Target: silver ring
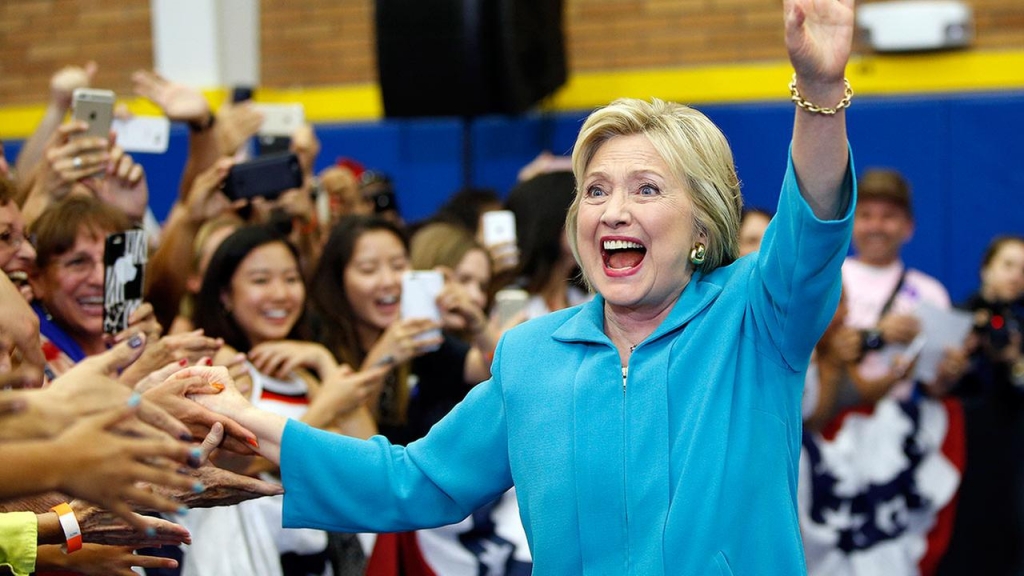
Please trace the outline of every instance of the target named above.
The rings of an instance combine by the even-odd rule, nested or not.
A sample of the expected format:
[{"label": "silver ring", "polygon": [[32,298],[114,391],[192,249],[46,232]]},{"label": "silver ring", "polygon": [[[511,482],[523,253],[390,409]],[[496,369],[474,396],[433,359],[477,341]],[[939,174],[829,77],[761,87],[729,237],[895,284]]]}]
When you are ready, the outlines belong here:
[{"label": "silver ring", "polygon": [[78,169],[82,168],[82,161],[80,157],[76,156],[72,158],[72,164],[73,168]]}]

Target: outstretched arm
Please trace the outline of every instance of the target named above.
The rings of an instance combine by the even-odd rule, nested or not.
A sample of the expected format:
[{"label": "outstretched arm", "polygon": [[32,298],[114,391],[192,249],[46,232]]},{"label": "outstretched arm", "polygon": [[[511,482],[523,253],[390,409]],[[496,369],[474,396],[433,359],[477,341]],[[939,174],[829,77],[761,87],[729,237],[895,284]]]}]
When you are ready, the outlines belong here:
[{"label": "outstretched arm", "polygon": [[[822,108],[836,108],[845,96],[844,73],[850,55],[854,23],[854,0],[785,0],[785,37],[790,60],[796,72],[796,89],[803,100]],[[798,105],[795,116],[792,150],[793,162],[800,188],[806,200],[820,220],[840,218],[850,198],[842,188],[849,161],[847,142],[845,110],[841,109],[832,115],[812,112]]]}]

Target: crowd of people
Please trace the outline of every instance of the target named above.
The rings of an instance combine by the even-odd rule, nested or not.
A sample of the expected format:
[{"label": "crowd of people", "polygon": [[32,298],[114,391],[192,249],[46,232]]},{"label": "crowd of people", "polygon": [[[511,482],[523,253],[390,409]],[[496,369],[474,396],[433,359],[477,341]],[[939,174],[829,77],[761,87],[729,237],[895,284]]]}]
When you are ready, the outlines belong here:
[{"label": "crowd of people", "polygon": [[[151,218],[146,172],[110,138],[86,136],[86,123],[65,119],[74,89],[89,86],[97,66],[69,66],[52,75],[48,112],[12,162],[0,159],[0,462],[0,572],[170,575],[627,574],[1014,575],[1024,571],[1024,235],[997,235],[980,261],[979,291],[956,307],[940,282],[901,259],[915,226],[911,183],[891,168],[855,169],[844,113],[853,93],[844,77],[853,28],[853,1],[786,0],[786,43],[794,69],[795,124],[788,166],[776,210],[745,208],[725,136],[698,110],[658,100],[617,100],[587,118],[570,159],[541,153],[511,190],[460,189],[424,222],[405,223],[388,178],[346,158],[316,174],[320,146],[313,126],[304,126],[289,139],[304,182],[272,199],[229,200],[221,189],[233,166],[245,161],[262,117],[250,102],[212,107],[200,91],[145,70],[133,74],[135,92],[190,129],[178,198],[162,225]],[[120,331],[104,326],[106,238],[131,229],[147,230],[144,300]],[[403,274],[432,269],[443,277],[435,319],[403,315]],[[515,215],[516,242],[488,242],[484,213],[507,209]],[[494,303],[509,288],[524,293],[521,310],[505,318]]]}]

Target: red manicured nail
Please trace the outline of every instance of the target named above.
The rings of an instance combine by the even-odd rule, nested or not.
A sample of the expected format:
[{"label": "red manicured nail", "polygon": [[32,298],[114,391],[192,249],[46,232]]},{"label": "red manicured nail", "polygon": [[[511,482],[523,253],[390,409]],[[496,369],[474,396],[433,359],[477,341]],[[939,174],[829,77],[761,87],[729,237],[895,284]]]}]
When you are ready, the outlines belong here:
[{"label": "red manicured nail", "polygon": [[187,366],[188,363],[188,359],[187,358],[183,358],[178,361],[179,366],[183,367]]},{"label": "red manicured nail", "polygon": [[248,437],[250,438],[246,438],[246,442],[254,448],[259,450],[259,444],[256,438],[254,437]]},{"label": "red manicured nail", "polygon": [[204,361],[205,365],[208,366],[212,366],[213,364],[212,358],[206,358]]},{"label": "red manicured nail", "polygon": [[217,382],[213,382],[212,384],[211,382],[211,387],[212,387],[219,392],[224,390],[225,386],[222,384]]}]

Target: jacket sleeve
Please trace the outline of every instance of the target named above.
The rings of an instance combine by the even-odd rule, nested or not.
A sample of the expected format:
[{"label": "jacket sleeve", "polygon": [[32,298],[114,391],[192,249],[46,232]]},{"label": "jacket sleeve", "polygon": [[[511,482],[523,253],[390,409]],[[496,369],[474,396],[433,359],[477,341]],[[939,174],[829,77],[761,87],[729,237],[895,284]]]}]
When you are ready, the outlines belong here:
[{"label": "jacket sleeve", "polygon": [[509,463],[506,421],[500,384],[493,379],[477,385],[462,403],[431,429],[427,436],[405,447],[392,445],[382,436],[361,440],[315,429],[296,421],[289,421],[284,432],[281,449],[281,474],[285,490],[283,520],[284,527],[305,527],[336,531],[396,532],[443,525],[460,521],[482,505],[494,499],[512,485]]},{"label": "jacket sleeve", "polygon": [[849,249],[856,198],[856,183],[851,153],[843,188],[847,199],[845,213],[835,220],[822,220],[816,217],[800,192],[792,161],[790,156],[776,214],[765,233],[750,285],[749,303],[763,337],[773,345],[785,364],[795,371],[806,370],[813,348],[833,317],[839,298],[841,286],[841,267]]},{"label": "jacket sleeve", "polygon": [[14,576],[27,576],[35,570],[37,555],[38,525],[36,514],[31,512],[0,513],[0,567],[8,567]]}]

